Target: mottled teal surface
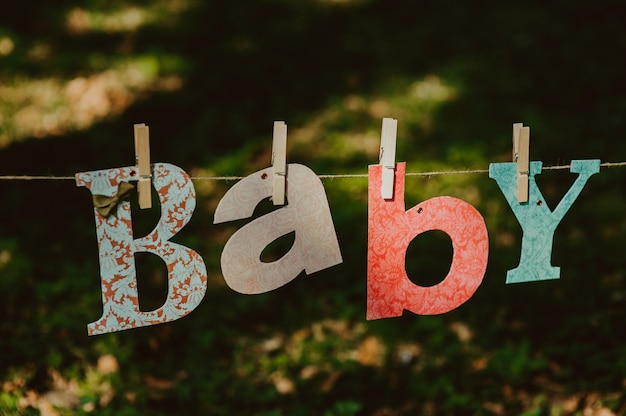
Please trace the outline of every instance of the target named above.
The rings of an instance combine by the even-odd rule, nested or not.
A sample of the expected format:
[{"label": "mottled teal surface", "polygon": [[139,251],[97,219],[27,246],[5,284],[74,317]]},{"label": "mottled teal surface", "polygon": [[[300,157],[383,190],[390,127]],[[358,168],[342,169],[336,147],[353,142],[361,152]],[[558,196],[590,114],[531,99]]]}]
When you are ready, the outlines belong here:
[{"label": "mottled teal surface", "polygon": [[517,166],[516,162],[490,164],[489,176],[496,181],[518,221],[523,231],[520,262],[517,268],[508,271],[505,283],[514,283],[558,279],[560,275],[560,268],[551,266],[551,257],[554,233],[557,227],[582,190],[588,179],[594,174],[599,172],[600,160],[574,160],[571,164],[570,172],[579,174],[576,180],[554,210],[550,210],[535,181],[535,175],[541,174],[542,162],[536,161],[530,163],[529,186],[529,197],[527,203],[518,203],[517,198]]}]

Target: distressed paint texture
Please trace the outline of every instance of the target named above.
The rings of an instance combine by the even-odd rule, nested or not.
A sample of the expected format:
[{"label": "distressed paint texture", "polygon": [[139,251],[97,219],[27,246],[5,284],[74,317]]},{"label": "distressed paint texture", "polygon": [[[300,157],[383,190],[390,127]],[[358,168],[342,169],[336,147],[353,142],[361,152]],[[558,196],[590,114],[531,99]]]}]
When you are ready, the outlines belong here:
[{"label": "distressed paint texture", "polygon": [[589,178],[600,171],[600,160],[573,160],[570,169],[571,173],[578,173],[578,177],[555,209],[551,211],[536,183],[535,176],[541,173],[542,167],[542,162],[534,161],[530,163],[529,184],[529,203],[518,203],[517,198],[517,166],[515,162],[490,164],[489,171],[489,176],[497,182],[522,229],[521,255],[518,267],[507,272],[506,283],[516,283],[556,279],[560,278],[560,268],[551,266],[551,257],[555,230],[578,196]]},{"label": "distressed paint texture", "polygon": [[[381,196],[381,165],[369,166],[368,199],[368,248],[367,271],[367,320],[400,316],[405,309],[417,314],[428,315],[440,314],[453,310],[468,300],[475,292],[483,280],[488,258],[488,233],[482,216],[473,206],[461,200],[450,197],[438,197],[429,199],[406,211],[404,201],[405,163],[396,163],[393,200],[384,200]],[[433,287],[422,287],[414,284],[406,274],[405,263],[407,249],[411,241],[420,234],[431,230],[441,230],[451,237],[454,252],[450,270],[443,281]]]}]

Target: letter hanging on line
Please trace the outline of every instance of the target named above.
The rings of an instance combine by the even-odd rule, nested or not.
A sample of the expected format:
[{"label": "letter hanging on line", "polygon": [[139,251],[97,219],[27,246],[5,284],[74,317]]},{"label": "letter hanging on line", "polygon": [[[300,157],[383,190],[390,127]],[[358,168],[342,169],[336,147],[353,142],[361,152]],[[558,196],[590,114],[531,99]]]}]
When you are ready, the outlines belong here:
[{"label": "letter hanging on line", "polygon": [[572,160],[570,171],[579,174],[574,183],[555,209],[551,211],[536,183],[535,176],[541,173],[542,167],[542,162],[534,161],[530,163],[529,182],[529,195],[528,202],[519,203],[517,199],[517,175],[515,163],[500,163],[490,164],[489,176],[496,181],[519,223],[523,231],[519,266],[507,272],[506,284],[556,279],[560,278],[560,268],[551,266],[551,257],[554,233],[558,225],[581,192],[588,179],[600,170],[600,160]]},{"label": "letter hanging on line", "polygon": [[[116,205],[103,213],[94,207],[99,254],[103,308],[103,313],[100,319],[88,325],[88,335],[94,335],[168,322],[185,316],[198,306],[205,294],[207,287],[207,273],[203,258],[193,250],[169,240],[187,224],[192,216],[196,201],[195,191],[189,176],[181,169],[171,164],[157,163],[152,165],[152,183],[158,194],[161,206],[161,216],[154,230],[143,238],[133,239],[130,203],[122,198],[116,198],[120,183],[138,181],[136,167],[128,167],[80,173],[76,174],[77,187],[86,186],[97,199],[113,198]],[[156,310],[144,312],[139,309],[134,253],[147,252],[158,256],[166,263],[168,275],[168,293],[165,303]]]},{"label": "letter hanging on line", "polygon": [[[369,165],[368,197],[367,320],[401,316],[405,309],[419,315],[432,315],[445,313],[456,308],[468,300],[475,292],[483,280],[488,260],[488,236],[483,217],[473,206],[459,199],[450,197],[439,197],[428,199],[405,212],[404,192],[406,163],[396,163],[393,199],[384,200],[380,193],[382,170],[382,165]],[[431,230],[441,230],[451,237],[454,252],[451,267],[443,281],[433,287],[424,287],[413,284],[407,275],[405,267],[406,252],[411,241],[420,234]]]},{"label": "letter hanging on line", "polygon": [[[298,164],[287,164],[286,205],[248,223],[235,232],[225,244],[221,258],[221,267],[224,278],[229,287],[238,292],[245,294],[259,294],[279,288],[294,279],[304,270],[308,275],[341,263],[342,259],[328,203],[323,185],[315,173],[306,166]],[[267,168],[248,176],[230,188],[219,203],[214,216],[214,223],[222,223],[251,217],[256,206],[273,193],[272,168]],[[295,230],[295,240],[290,250],[278,260],[271,262],[262,262],[260,258],[262,252],[271,242]]]}]

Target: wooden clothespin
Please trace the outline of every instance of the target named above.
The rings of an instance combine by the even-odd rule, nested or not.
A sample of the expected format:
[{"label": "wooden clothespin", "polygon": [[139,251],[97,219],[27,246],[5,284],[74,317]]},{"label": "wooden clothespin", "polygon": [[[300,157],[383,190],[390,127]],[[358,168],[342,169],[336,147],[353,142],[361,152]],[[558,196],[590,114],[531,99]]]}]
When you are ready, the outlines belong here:
[{"label": "wooden clothespin", "polygon": [[273,205],[285,205],[286,185],[286,154],[287,132],[287,124],[283,121],[275,121],[273,127],[272,163],[273,173],[273,192],[272,197]]},{"label": "wooden clothespin", "polygon": [[517,198],[519,203],[527,203],[529,196],[529,152],[530,130],[528,126],[524,127],[522,123],[513,123],[513,161],[517,163]]},{"label": "wooden clothespin", "polygon": [[151,208],[151,174],[150,155],[149,132],[149,127],[142,123],[142,124],[134,124],[134,134],[135,146],[136,164],[139,176],[137,186],[139,205],[141,209],[146,209]]},{"label": "wooden clothespin", "polygon": [[394,183],[395,161],[396,147],[397,125],[397,120],[392,118],[383,118],[381,137],[381,144],[380,149],[379,162],[382,166],[382,175],[381,196],[385,199],[393,199]]}]

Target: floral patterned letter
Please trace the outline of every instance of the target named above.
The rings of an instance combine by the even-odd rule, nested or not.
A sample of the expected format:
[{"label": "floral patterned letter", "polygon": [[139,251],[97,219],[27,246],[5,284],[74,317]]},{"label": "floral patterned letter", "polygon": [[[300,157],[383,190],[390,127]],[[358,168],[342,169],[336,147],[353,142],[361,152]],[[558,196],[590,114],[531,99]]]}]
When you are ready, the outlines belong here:
[{"label": "floral patterned letter", "polygon": [[[440,314],[453,310],[468,300],[475,292],[483,279],[488,259],[488,236],[483,217],[473,206],[461,200],[450,197],[439,197],[428,199],[405,212],[404,191],[405,163],[396,163],[394,195],[392,200],[384,200],[381,196],[381,165],[369,166],[368,200],[367,320],[401,316],[404,309],[417,314],[428,315]],[[406,273],[405,266],[406,251],[410,243],[417,235],[430,230],[440,230],[448,234],[452,241],[454,253],[450,270],[443,281],[433,287],[421,287],[411,282]]]},{"label": "floral patterned letter", "polygon": [[[257,219],[245,225],[232,235],[224,247],[221,258],[222,273],[227,284],[235,291],[246,294],[259,294],[279,288],[295,278],[303,271],[310,274],[341,263],[342,259],[323,185],[315,173],[305,166],[297,164],[289,164],[287,168],[287,205]],[[221,223],[251,217],[256,206],[264,199],[272,196],[272,168],[267,168],[248,176],[229,189],[218,205],[214,217],[214,223]],[[265,247],[278,238],[295,230],[295,240],[290,251],[276,261],[267,263],[261,261],[260,256]]]},{"label": "floral patterned letter", "polygon": [[[168,322],[181,318],[196,308],[203,298],[207,287],[207,272],[202,258],[194,251],[187,247],[168,241],[188,223],[195,207],[195,191],[188,175],[178,167],[163,163],[157,163],[152,166],[152,183],[159,196],[161,207],[161,218],[153,231],[143,238],[133,239],[130,203],[123,200],[114,208],[111,214],[105,217],[94,209],[99,253],[103,307],[103,316],[98,320],[88,325],[88,335],[94,335]],[[157,255],[165,262],[168,272],[168,296],[163,306],[153,311],[145,312],[139,310],[134,253],[147,252]],[[135,167],[120,168],[75,174],[77,186],[86,186],[94,196],[115,197],[120,183],[136,181],[138,176]]]},{"label": "floral patterned letter", "polygon": [[555,209],[551,212],[536,183],[534,176],[541,173],[542,167],[542,161],[530,162],[529,183],[529,203],[520,203],[516,200],[517,178],[516,163],[502,163],[490,164],[489,176],[497,182],[513,212],[519,222],[523,232],[521,247],[521,255],[518,267],[507,272],[506,283],[514,283],[556,279],[560,278],[560,268],[551,266],[551,257],[554,233],[558,225],[580,193],[589,178],[594,174],[599,172],[600,160],[572,160],[571,172],[578,173],[579,176]]}]

